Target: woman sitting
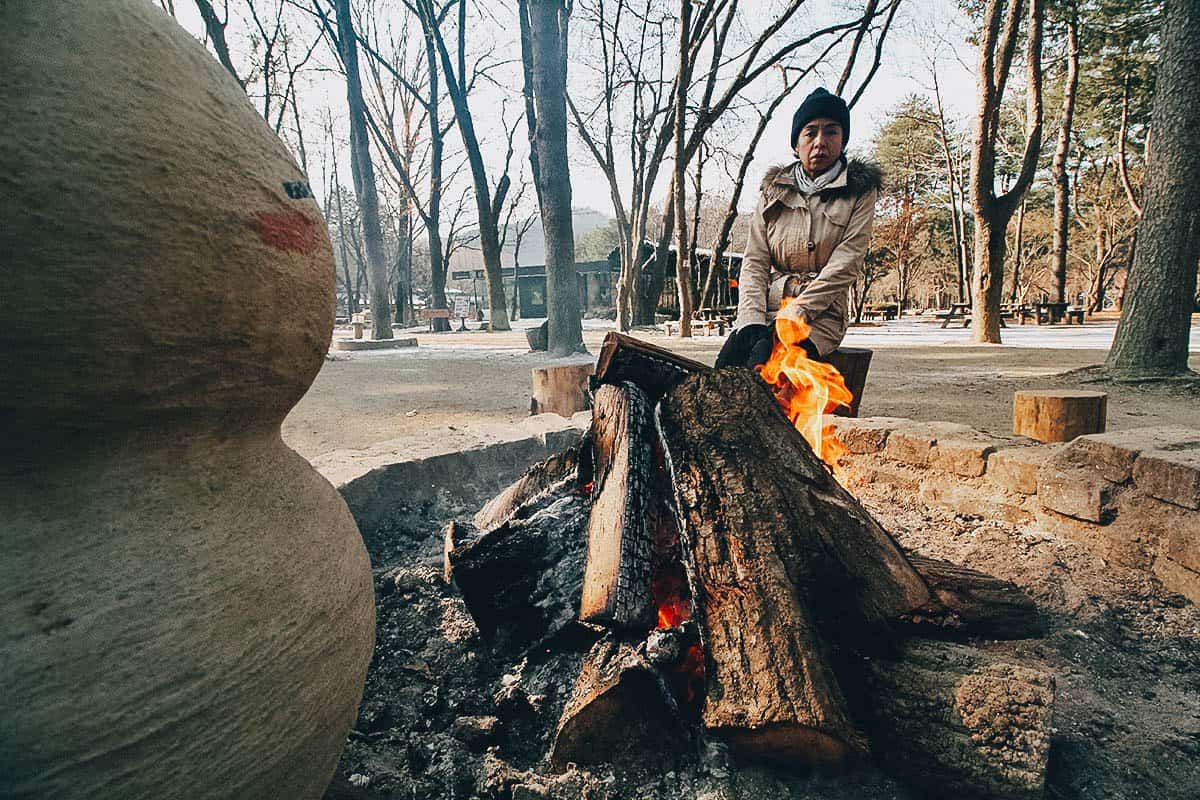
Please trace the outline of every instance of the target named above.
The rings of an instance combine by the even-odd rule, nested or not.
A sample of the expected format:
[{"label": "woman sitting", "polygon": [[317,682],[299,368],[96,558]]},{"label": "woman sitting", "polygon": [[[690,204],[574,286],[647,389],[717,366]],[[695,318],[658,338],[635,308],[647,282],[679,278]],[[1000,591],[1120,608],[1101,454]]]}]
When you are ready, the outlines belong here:
[{"label": "woman sitting", "polygon": [[759,203],[753,215],[739,279],[739,304],[734,330],[717,358],[717,366],[755,366],[767,362],[775,339],[771,324],[785,299],[789,298],[813,330],[802,344],[811,359],[819,360],[838,348],[846,332],[848,291],[862,268],[871,235],[881,175],[876,165],[843,156],[850,131],[849,110],[844,100],[820,88],[809,94],[792,117],[791,146],[798,160],[768,170],[762,182]]}]

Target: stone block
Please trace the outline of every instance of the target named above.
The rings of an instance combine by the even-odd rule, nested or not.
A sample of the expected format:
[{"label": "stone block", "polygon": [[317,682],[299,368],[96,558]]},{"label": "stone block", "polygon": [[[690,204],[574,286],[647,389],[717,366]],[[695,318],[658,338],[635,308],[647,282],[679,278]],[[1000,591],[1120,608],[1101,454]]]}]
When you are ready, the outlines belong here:
[{"label": "stone block", "polygon": [[1105,522],[1106,510],[1110,507],[1116,486],[1097,474],[1090,468],[1074,464],[1061,451],[1045,461],[1038,470],[1037,483],[1037,493],[1040,504],[1045,508],[1072,517],[1096,523]]},{"label": "stone block", "polygon": [[1138,489],[1155,498],[1190,509],[1200,509],[1200,449],[1143,451],[1133,465],[1133,478]]},{"label": "stone block", "polygon": [[986,474],[991,481],[1005,489],[1029,495],[1037,493],[1037,473],[1041,465],[1058,449],[1059,445],[1043,445],[1031,447],[1014,447],[998,449],[988,456]]},{"label": "stone block", "polygon": [[889,435],[896,427],[913,424],[912,420],[900,418],[879,417],[856,418],[835,416],[829,420],[835,430],[835,438],[853,454],[862,454],[874,453],[883,450]]},{"label": "stone block", "polygon": [[1200,604],[1200,572],[1192,570],[1167,557],[1160,557],[1155,561],[1153,569],[1154,573],[1162,582],[1165,588],[1188,598],[1191,602]]},{"label": "stone block", "polygon": [[979,477],[985,473],[990,455],[995,451],[1002,441],[978,435],[977,437],[958,437],[946,439],[939,439],[929,453],[928,462],[929,467],[965,477]]},{"label": "stone block", "polygon": [[920,484],[920,477],[913,468],[901,465],[875,463],[871,464],[851,463],[845,471],[850,485],[869,484],[890,486],[908,492],[915,492],[919,490]]},{"label": "stone block", "polygon": [[1065,516],[1043,508],[1036,516],[1036,525],[1045,532],[1071,540],[1087,548],[1109,562],[1132,569],[1150,570],[1154,558],[1151,546],[1134,526],[1128,525],[1124,519],[1113,525],[1100,525]]},{"label": "stone block", "polygon": [[928,465],[931,452],[940,439],[968,439],[978,434],[968,426],[956,423],[934,422],[930,423],[915,423],[899,426],[888,436],[884,452],[887,457],[912,464]]},{"label": "stone block", "polygon": [[1131,479],[1134,463],[1141,452],[1149,450],[1180,450],[1200,448],[1200,431],[1194,429],[1165,427],[1148,427],[1079,437],[1067,445],[1080,461],[1092,465],[1106,480],[1116,483],[1123,483]]},{"label": "stone block", "polygon": [[1020,524],[1029,521],[1037,511],[1036,502],[1026,496],[1004,490],[982,480],[964,480],[957,476],[935,473],[927,473],[920,486],[919,495],[924,502],[945,507],[963,515]]},{"label": "stone block", "polygon": [[1173,560],[1183,566],[1194,571],[1200,572],[1200,515],[1188,515],[1188,519],[1179,521],[1166,532],[1163,538],[1161,554]]}]

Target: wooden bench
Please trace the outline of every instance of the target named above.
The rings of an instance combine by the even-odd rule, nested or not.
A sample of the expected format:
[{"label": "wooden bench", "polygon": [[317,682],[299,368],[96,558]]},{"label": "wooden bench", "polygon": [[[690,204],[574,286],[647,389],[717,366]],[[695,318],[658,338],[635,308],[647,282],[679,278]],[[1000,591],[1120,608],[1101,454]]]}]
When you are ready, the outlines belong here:
[{"label": "wooden bench", "polygon": [[444,319],[449,320],[451,316],[450,310],[443,308],[424,308],[419,310],[419,317],[420,321],[427,322],[429,327],[430,332],[434,332],[434,320],[439,319]]},{"label": "wooden bench", "polygon": [[1075,324],[1083,325],[1085,320],[1085,308],[1068,308],[1065,313],[1065,320],[1068,325]]},{"label": "wooden bench", "polygon": [[884,321],[893,320],[898,318],[898,308],[896,304],[873,304],[865,308],[863,312],[863,317],[870,319],[878,318]]}]

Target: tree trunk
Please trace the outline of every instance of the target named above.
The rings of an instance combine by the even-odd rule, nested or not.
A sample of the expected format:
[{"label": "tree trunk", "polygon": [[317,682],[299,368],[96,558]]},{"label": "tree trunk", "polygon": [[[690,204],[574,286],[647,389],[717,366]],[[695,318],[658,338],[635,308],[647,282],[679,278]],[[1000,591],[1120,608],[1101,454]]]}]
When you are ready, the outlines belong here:
[{"label": "tree trunk", "polygon": [[1019,284],[1022,276],[1024,263],[1024,251],[1023,242],[1024,224],[1026,209],[1026,203],[1024,198],[1018,208],[1013,252],[1013,270],[1010,296],[1010,301],[1015,303],[1019,292]]},{"label": "tree trunk", "polygon": [[[448,309],[445,288],[448,273],[440,229],[444,143],[439,112],[441,94],[439,84],[439,64],[436,47],[431,36],[426,35],[425,53],[429,79],[428,107],[430,139],[430,160],[429,197],[427,205],[427,240],[430,258],[432,305],[433,309]],[[449,318],[433,319],[433,330],[447,333],[451,328]]]},{"label": "tree trunk", "polygon": [[561,0],[535,0],[529,4],[532,55],[532,80],[537,120],[534,144],[539,169],[541,215],[546,244],[548,350],[552,355],[561,356],[586,351],[583,340],[575,262],[573,223],[571,209],[572,197],[568,156],[566,98],[568,9]]},{"label": "tree trunk", "polygon": [[692,63],[689,57],[692,0],[680,0],[678,69],[676,83],[674,133],[675,151],[673,191],[676,233],[676,276],[681,338],[692,338],[692,285],[691,266],[688,257],[688,228],[686,198],[686,179],[687,157],[686,138],[687,92],[690,81]]},{"label": "tree trunk", "polygon": [[397,275],[395,299],[396,320],[407,327],[413,323],[414,317],[412,307],[412,222],[411,210],[405,209],[398,222],[397,239]]},{"label": "tree trunk", "polygon": [[1153,158],[1149,161],[1142,214],[1137,233],[1137,249],[1126,287],[1122,315],[1106,365],[1110,375],[1122,379],[1141,379],[1185,374],[1188,370],[1188,345],[1197,277],[1197,260],[1200,253],[1200,217],[1193,193],[1200,180],[1200,89],[1200,10],[1192,0],[1166,0],[1161,30],[1162,43],[1157,75],[1152,120],[1155,141]]},{"label": "tree trunk", "polygon": [[975,222],[975,265],[973,277],[972,341],[979,343],[1000,343],[1000,306],[1004,280],[1004,264],[1007,247],[1005,228],[1008,220],[1000,222],[977,215]]},{"label": "tree trunk", "polygon": [[1026,30],[1026,140],[1019,173],[1008,191],[997,197],[995,187],[996,147],[999,132],[1002,101],[1018,38],[1024,0],[988,0],[984,10],[984,22],[978,46],[977,81],[978,102],[973,137],[971,173],[971,201],[975,214],[975,273],[973,277],[973,323],[971,340],[976,343],[1000,343],[1000,308],[1004,279],[1005,234],[1009,221],[1034,178],[1039,158],[1042,130],[1042,95],[1041,49],[1044,14],[1043,0],[1029,0]]},{"label": "tree trunk", "polygon": [[336,0],[336,10],[339,44],[346,75],[349,115],[352,176],[360,209],[360,216],[369,268],[373,339],[393,339],[391,324],[391,303],[388,293],[388,266],[386,261],[379,215],[379,204],[373,165],[370,157],[368,133],[357,58],[357,42],[349,7],[349,0]]},{"label": "tree trunk", "polygon": [[1070,200],[1070,186],[1067,162],[1078,78],[1079,54],[1078,20],[1077,9],[1072,6],[1067,9],[1068,57],[1068,67],[1062,105],[1062,114],[1057,145],[1052,164],[1052,172],[1055,188],[1053,257],[1056,301],[1060,303],[1066,302],[1068,231]]},{"label": "tree trunk", "polygon": [[690,375],[663,399],[658,413],[674,479],[707,660],[704,726],[731,739],[736,748],[760,758],[824,766],[838,765],[861,754],[865,745],[845,712],[845,700],[834,672],[830,642],[849,644],[870,638],[875,624],[902,615],[930,601],[929,590],[888,535],[834,479],[778,407],[767,386],[751,370],[729,369]]}]

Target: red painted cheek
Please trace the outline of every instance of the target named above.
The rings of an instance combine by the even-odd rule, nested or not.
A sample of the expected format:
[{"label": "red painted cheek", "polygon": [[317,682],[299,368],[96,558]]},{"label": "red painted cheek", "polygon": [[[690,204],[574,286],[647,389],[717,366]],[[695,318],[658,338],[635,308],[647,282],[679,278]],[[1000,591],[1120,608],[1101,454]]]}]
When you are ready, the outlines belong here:
[{"label": "red painted cheek", "polygon": [[308,254],[314,251],[321,244],[320,225],[319,221],[299,211],[290,210],[286,211],[258,212],[251,223],[261,240],[269,246],[281,251]]}]

